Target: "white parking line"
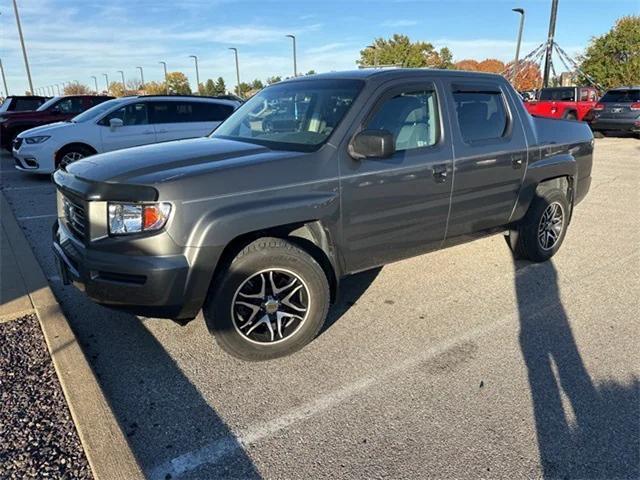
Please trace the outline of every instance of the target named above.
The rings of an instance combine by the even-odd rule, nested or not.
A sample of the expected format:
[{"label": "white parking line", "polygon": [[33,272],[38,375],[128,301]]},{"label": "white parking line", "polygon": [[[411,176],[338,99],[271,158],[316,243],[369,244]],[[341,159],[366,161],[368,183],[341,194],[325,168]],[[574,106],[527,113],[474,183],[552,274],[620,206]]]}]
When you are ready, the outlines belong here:
[{"label": "white parking line", "polygon": [[30,220],[48,218],[52,218],[57,217],[57,214],[45,214],[45,215],[25,216],[16,218],[19,220]]},{"label": "white parking line", "polygon": [[[208,464],[216,464],[225,456],[275,434],[298,422],[312,417],[335,406],[364,391],[375,384],[397,376],[401,373],[442,354],[460,344],[486,336],[496,331],[518,324],[518,311],[508,314],[493,322],[481,325],[469,330],[465,333],[452,337],[432,346],[417,356],[405,360],[375,375],[367,375],[359,380],[328,393],[289,411],[290,412],[272,420],[256,424],[240,431],[235,435],[229,434],[198,449],[184,454],[158,465],[150,470],[149,475],[150,480],[161,480],[170,477],[175,479]],[[593,268],[577,279],[569,290],[577,287],[577,283],[616,265],[636,257],[639,253],[635,252],[625,257],[616,259]],[[516,272],[516,277],[536,269],[544,268],[544,264],[530,264]],[[541,308],[532,316],[536,317],[547,314],[550,309],[558,307],[556,303]]]}]

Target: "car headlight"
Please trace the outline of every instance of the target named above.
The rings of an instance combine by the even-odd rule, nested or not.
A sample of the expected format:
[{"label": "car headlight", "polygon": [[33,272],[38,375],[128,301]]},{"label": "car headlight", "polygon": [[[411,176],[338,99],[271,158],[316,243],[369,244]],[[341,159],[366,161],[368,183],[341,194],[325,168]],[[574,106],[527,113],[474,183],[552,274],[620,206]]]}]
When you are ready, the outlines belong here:
[{"label": "car headlight", "polygon": [[50,138],[50,136],[34,136],[32,137],[25,137],[25,140],[24,138],[26,144],[39,144],[44,142]]},{"label": "car headlight", "polygon": [[120,203],[110,203],[108,205],[109,234],[114,235],[123,235],[151,231],[156,231],[162,228],[166,223],[169,217],[171,210],[171,204],[166,202],[146,204]]}]

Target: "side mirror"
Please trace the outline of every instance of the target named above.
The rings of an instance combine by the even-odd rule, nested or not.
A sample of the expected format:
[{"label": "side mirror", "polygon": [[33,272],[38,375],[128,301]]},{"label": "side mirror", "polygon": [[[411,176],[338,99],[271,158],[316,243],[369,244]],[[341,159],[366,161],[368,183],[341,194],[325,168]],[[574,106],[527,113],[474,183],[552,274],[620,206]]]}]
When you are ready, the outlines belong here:
[{"label": "side mirror", "polygon": [[116,129],[123,126],[123,120],[119,118],[112,118],[109,120],[109,124],[111,131],[117,130]]},{"label": "side mirror", "polygon": [[357,160],[372,158],[377,158],[382,159],[391,157],[395,151],[395,142],[392,134],[386,130],[365,130],[356,134],[352,139],[349,145],[348,150],[351,157]]}]

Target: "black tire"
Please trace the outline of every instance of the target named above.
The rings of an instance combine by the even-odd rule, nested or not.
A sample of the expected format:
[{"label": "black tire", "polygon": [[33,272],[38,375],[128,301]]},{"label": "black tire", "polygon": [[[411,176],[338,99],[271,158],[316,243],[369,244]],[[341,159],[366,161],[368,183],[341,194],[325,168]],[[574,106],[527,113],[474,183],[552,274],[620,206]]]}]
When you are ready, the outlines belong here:
[{"label": "black tire", "polygon": [[81,156],[74,161],[93,155],[96,153],[94,150],[86,146],[77,144],[71,144],[73,145],[68,145],[60,149],[57,153],[55,161],[55,168],[57,169],[72,163],[72,161],[62,160],[68,155],[77,154]]},{"label": "black tire", "polygon": [[569,112],[565,115],[565,119],[568,120],[577,120],[577,116],[575,112]]},{"label": "black tire", "polygon": [[597,131],[593,131],[593,134],[594,138],[603,138],[606,136],[602,133],[604,132],[599,131],[595,130]]},{"label": "black tire", "polygon": [[[525,259],[535,262],[543,262],[548,260],[557,253],[563,242],[567,229],[570,216],[570,206],[565,194],[560,189],[551,189],[540,194],[536,194],[523,220],[510,231],[506,239],[516,259]],[[549,238],[549,233],[541,239],[539,238],[541,225],[544,213],[550,213],[553,205],[557,205],[561,209],[562,221],[561,229],[558,233],[555,240]],[[543,241],[548,241],[546,248],[542,245]]]},{"label": "black tire", "polygon": [[[292,243],[280,238],[265,237],[254,241],[245,247],[231,262],[225,272],[214,280],[203,309],[204,317],[209,330],[220,347],[232,356],[249,361],[267,360],[287,355],[299,350],[316,337],[326,319],[330,301],[330,289],[325,272],[313,257]],[[276,301],[278,311],[284,308],[285,299],[276,295],[271,296],[274,292],[269,274],[273,271],[276,280],[281,277],[297,278],[302,286],[299,291],[302,301],[297,305],[307,306],[303,320],[295,320],[289,332],[284,328],[284,337],[278,339],[275,312],[268,314],[266,298]],[[246,285],[252,286],[253,291],[259,290],[256,295],[262,293],[262,297],[250,301],[262,305],[251,323],[251,310],[242,317],[238,308],[243,309],[233,300],[247,300],[242,292]],[[247,333],[253,328],[257,335],[264,336],[258,340],[249,338]],[[255,325],[268,316],[270,327],[264,321],[260,326]],[[258,288],[265,281],[267,294]],[[239,318],[247,323],[242,324]]]}]

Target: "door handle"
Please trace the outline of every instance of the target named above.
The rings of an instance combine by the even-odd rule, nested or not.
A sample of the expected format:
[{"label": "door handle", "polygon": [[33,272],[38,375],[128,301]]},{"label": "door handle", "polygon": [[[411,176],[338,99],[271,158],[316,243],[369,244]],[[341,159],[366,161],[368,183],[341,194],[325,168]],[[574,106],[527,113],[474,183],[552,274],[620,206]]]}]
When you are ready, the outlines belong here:
[{"label": "door handle", "polygon": [[524,156],[523,154],[520,154],[512,156],[512,164],[513,168],[517,169],[521,168],[524,162]]},{"label": "door handle", "polygon": [[447,173],[447,166],[443,164],[444,165],[436,165],[432,167],[432,171],[434,179],[436,183],[443,183],[446,181]]}]

